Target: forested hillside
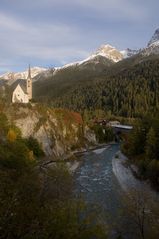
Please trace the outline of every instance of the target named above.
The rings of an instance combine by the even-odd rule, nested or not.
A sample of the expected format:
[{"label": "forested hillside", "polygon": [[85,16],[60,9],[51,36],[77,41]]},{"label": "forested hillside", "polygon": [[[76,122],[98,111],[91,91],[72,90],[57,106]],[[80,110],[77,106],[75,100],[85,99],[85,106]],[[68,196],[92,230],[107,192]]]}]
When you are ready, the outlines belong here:
[{"label": "forested hillside", "polygon": [[136,121],[135,126],[134,124],[134,129],[127,137],[123,144],[122,148],[124,153],[129,157],[130,161],[137,165],[138,170],[137,175],[138,176],[142,179],[149,180],[154,188],[159,191],[159,146],[158,148],[159,142],[159,124],[158,115],[154,118],[149,115],[149,116],[144,118],[144,119]]},{"label": "forested hillside", "polygon": [[81,84],[85,85],[85,83],[91,81],[96,77],[100,77],[105,75],[105,70],[109,68],[109,67],[113,65],[113,62],[106,58],[101,56],[96,56],[92,61],[84,62],[83,64],[70,66],[59,70],[56,70],[56,74],[54,69],[51,69],[48,71],[53,73],[45,76],[43,74],[36,77],[33,86],[33,95],[36,100],[41,100],[46,101],[50,98],[52,99],[57,97],[62,96],[71,89],[75,88],[77,85]]},{"label": "forested hillside", "polygon": [[158,69],[159,65],[159,60],[158,56],[151,56],[147,58],[135,57],[118,63],[110,67],[106,68],[102,71],[101,76],[89,77],[86,71],[84,76],[77,80],[73,78],[74,76],[72,71],[72,75],[68,73],[67,77],[54,80],[49,78],[50,85],[45,82],[41,83],[42,86],[39,97],[35,97],[39,100],[42,100],[50,103],[56,107],[62,107],[72,109],[77,111],[81,111],[84,109],[100,109],[111,112],[113,114],[128,117],[137,117],[149,112],[155,114],[155,113],[159,106],[159,73]]}]

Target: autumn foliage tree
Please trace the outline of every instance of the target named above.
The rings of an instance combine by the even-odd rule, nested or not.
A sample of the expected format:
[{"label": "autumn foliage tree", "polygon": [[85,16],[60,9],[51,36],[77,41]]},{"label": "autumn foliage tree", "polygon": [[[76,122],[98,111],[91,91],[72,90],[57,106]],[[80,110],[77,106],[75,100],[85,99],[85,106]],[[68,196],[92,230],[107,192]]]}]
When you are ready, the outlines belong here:
[{"label": "autumn foliage tree", "polygon": [[73,179],[68,170],[65,164],[60,163],[49,168],[48,168],[42,164],[37,160],[41,153],[37,140],[32,138],[24,139],[19,135],[13,126],[9,125],[7,119],[4,115],[0,115],[0,120],[3,124],[4,128],[0,124],[0,129],[3,134],[0,134],[0,239],[48,239],[52,238],[61,239],[61,238],[68,239],[82,239],[86,238],[89,239],[96,238],[103,239],[107,238],[107,233],[104,226],[100,223],[94,224],[95,217],[91,217],[89,214],[85,214],[86,210],[86,204],[81,200],[77,200],[73,195]]}]

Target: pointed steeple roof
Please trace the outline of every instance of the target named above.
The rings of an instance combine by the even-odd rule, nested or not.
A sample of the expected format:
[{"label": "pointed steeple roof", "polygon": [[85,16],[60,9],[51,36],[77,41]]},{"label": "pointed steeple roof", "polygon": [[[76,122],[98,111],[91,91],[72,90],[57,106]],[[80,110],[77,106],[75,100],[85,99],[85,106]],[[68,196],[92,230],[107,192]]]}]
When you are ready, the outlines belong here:
[{"label": "pointed steeple roof", "polygon": [[32,79],[31,78],[31,70],[30,65],[29,63],[28,74],[28,78]]}]

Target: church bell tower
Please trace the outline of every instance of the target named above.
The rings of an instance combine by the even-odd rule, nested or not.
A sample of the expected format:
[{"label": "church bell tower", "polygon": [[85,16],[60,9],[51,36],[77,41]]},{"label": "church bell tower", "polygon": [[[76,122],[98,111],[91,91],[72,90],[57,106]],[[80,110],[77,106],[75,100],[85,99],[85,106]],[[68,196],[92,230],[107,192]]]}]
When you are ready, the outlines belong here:
[{"label": "church bell tower", "polygon": [[27,83],[26,88],[29,100],[33,99],[32,98],[32,84],[31,71],[30,64],[29,66],[28,72]]}]

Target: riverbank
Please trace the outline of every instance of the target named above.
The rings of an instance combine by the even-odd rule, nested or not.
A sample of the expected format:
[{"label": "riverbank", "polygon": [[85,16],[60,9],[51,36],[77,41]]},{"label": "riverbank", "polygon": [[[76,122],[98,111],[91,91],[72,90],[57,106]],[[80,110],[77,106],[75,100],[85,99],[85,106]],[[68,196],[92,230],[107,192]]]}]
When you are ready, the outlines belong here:
[{"label": "riverbank", "polygon": [[[75,173],[75,172],[78,168],[79,167],[80,167],[82,160],[79,158],[83,155],[90,152],[95,152],[93,153],[99,154],[103,152],[108,146],[109,148],[111,144],[114,144],[112,143],[109,143],[105,144],[100,144],[93,146],[89,147],[89,148],[73,152],[73,154],[71,154],[71,157],[67,157],[67,159],[64,159],[68,161],[67,164],[68,167],[71,173]],[[72,156],[74,156],[72,160],[71,161]]]},{"label": "riverbank", "polygon": [[121,187],[124,191],[137,190],[146,192],[151,194],[153,198],[159,199],[159,194],[153,190],[149,184],[147,182],[139,180],[140,179],[135,178],[131,168],[127,162],[128,160],[126,156],[121,153],[121,151],[118,151],[118,152],[112,160],[113,173],[114,173]]},{"label": "riverbank", "polygon": [[72,151],[68,154],[63,157],[61,158],[63,159],[53,159],[50,157],[42,161],[41,167],[46,168],[50,167],[55,164],[58,163],[66,163],[67,166],[71,174],[74,174],[75,172],[80,166],[83,161],[82,156],[83,155],[90,152],[94,152],[96,154],[101,154],[106,148],[110,147],[115,144],[117,144],[114,142],[109,142],[111,143],[98,144],[91,146],[87,148],[77,149],[79,150]]},{"label": "riverbank", "polygon": [[94,151],[97,150],[101,150],[99,149],[103,150],[108,146],[110,146],[116,143],[114,142],[108,142],[110,143],[96,144],[98,145],[91,146],[82,150],[73,151],[75,152],[73,154],[78,157],[79,157],[88,152]]},{"label": "riverbank", "polygon": [[76,150],[72,151],[66,155],[65,155],[60,159],[52,159],[51,157],[47,157],[47,160],[46,158],[42,161],[41,166],[41,167],[46,168],[50,167],[55,164],[58,163],[66,163],[66,165],[68,168],[71,174],[74,174],[76,170],[80,167],[82,161],[81,156],[85,154],[86,153],[93,151],[98,154],[99,152],[100,154],[99,150],[100,151],[106,150],[104,149],[114,143],[112,141],[111,143],[103,144],[98,144],[91,146],[87,148],[83,148]]}]

